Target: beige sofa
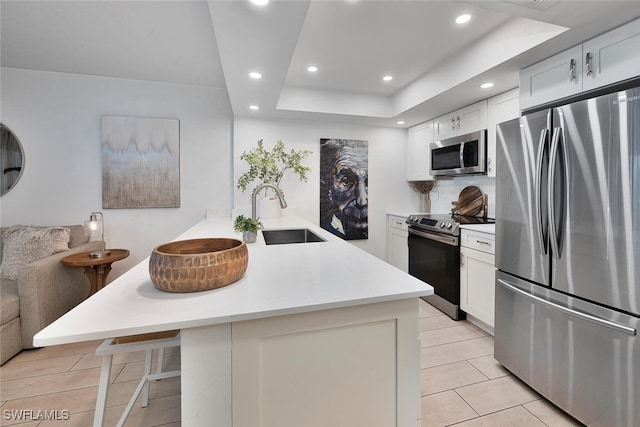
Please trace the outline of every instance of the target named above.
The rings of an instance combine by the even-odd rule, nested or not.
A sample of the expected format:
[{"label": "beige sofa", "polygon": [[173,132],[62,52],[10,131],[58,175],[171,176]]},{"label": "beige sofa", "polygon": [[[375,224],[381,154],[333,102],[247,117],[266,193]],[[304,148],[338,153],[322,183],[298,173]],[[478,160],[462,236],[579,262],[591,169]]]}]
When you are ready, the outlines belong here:
[{"label": "beige sofa", "polygon": [[[17,280],[0,280],[0,365],[4,363],[23,349],[33,348],[33,336],[42,329],[84,300],[89,295],[90,283],[82,268],[70,268],[63,265],[60,260],[70,254],[78,252],[100,250],[102,242],[89,242],[82,225],[64,226],[69,229],[69,249],[35,261],[20,269],[17,275]],[[2,239],[0,239],[0,261],[2,258]]]}]

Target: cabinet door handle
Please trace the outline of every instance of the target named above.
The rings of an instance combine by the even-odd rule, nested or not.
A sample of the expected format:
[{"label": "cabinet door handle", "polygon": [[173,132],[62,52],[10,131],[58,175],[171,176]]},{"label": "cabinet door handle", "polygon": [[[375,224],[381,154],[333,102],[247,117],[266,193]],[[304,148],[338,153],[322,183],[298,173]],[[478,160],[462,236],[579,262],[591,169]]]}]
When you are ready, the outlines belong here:
[{"label": "cabinet door handle", "polygon": [[489,245],[490,247],[491,243],[490,242],[484,241],[476,240],[476,243],[485,245]]},{"label": "cabinet door handle", "polygon": [[453,116],[451,119],[451,129],[452,131],[455,130],[455,119]]},{"label": "cabinet door handle", "polygon": [[456,119],[456,125],[457,129],[460,129],[460,116],[457,116]]},{"label": "cabinet door handle", "polygon": [[575,59],[571,59],[570,62],[569,70],[569,74],[570,82],[575,82],[576,80],[576,63]]},{"label": "cabinet door handle", "polygon": [[460,256],[460,266],[463,267],[464,267],[465,263],[465,255],[461,253]]},{"label": "cabinet door handle", "polygon": [[592,74],[592,56],[591,52],[587,52],[585,56],[585,60],[586,76],[591,76]]}]

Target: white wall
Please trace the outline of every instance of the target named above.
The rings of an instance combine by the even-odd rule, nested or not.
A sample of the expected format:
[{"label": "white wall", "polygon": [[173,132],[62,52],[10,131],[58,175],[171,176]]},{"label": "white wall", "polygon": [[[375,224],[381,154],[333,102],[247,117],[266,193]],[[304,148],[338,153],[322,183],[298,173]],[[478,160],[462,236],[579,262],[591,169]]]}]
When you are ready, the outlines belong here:
[{"label": "white wall", "polygon": [[[17,134],[25,150],[25,169],[21,180],[12,191],[0,199],[0,225],[27,224],[47,225],[82,223],[91,211],[102,210],[105,218],[105,237],[109,247],[131,249],[130,257],[113,265],[110,281],[146,257],[155,246],[172,239],[202,218],[206,209],[228,212],[235,206],[238,212],[250,213],[250,194],[234,189],[237,178],[246,168],[238,159],[242,152],[253,147],[261,137],[269,147],[279,138],[289,147],[314,151],[307,163],[312,167],[309,182],[301,182],[292,174],[283,179],[291,214],[297,213],[317,224],[319,220],[319,143],[321,138],[365,139],[369,141],[369,240],[353,243],[383,259],[386,251],[386,212],[413,212],[418,210],[419,200],[405,180],[406,130],[321,122],[271,121],[240,118],[233,121],[226,90],[91,76],[6,68],[1,68],[1,120]],[[176,118],[180,120],[181,178],[181,208],[172,209],[101,209],[101,185],[100,124],[102,115],[142,117]]]},{"label": "white wall", "polygon": [[488,196],[488,205],[489,217],[495,218],[495,178],[482,175],[478,176],[469,176],[449,178],[438,178],[434,189],[430,192],[431,202],[431,213],[451,213],[452,202],[457,201],[459,195],[462,189],[469,185],[477,186],[484,193]]},{"label": "white wall", "polygon": [[[130,249],[131,257],[113,264],[110,281],[149,255],[155,245],[171,240],[204,217],[205,209],[222,209],[230,212],[232,205],[231,139],[232,135],[232,115],[226,90],[212,88],[29,70],[1,68],[1,99],[0,119],[16,133],[25,150],[25,170],[19,183],[6,195],[0,199],[0,224],[4,226],[19,224],[51,225],[56,224],[78,224],[87,219],[91,211],[104,211],[105,237],[109,247]],[[101,115],[180,119],[181,207],[172,209],[102,209],[101,142]]]},{"label": "white wall", "polygon": [[270,149],[277,139],[282,139],[287,149],[308,150],[313,152],[306,163],[312,170],[307,183],[300,182],[294,174],[286,175],[281,184],[285,192],[289,208],[282,214],[288,214],[292,211],[319,225],[319,151],[321,138],[359,139],[369,141],[369,240],[351,241],[356,245],[380,258],[385,259],[386,245],[386,213],[400,211],[414,212],[418,210],[419,202],[418,194],[411,190],[407,182],[405,169],[407,132],[403,129],[386,128],[334,123],[307,121],[268,121],[245,118],[236,118],[234,123],[234,205],[236,213],[250,214],[252,185],[245,194],[235,187],[238,177],[248,168],[245,162],[239,159],[242,152],[255,147],[258,140],[263,139],[266,147]]}]

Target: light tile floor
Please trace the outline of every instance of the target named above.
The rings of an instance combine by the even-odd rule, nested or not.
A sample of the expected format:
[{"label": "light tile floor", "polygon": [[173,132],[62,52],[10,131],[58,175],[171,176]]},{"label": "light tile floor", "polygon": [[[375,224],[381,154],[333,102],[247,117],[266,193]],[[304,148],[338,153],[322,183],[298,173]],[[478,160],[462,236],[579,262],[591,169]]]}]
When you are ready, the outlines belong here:
[{"label": "light tile floor", "polygon": [[[430,427],[454,425],[463,427],[526,426],[579,426],[581,425],[556,408],[501,367],[493,358],[493,341],[491,336],[465,321],[456,322],[421,300],[420,307],[422,410],[421,427]],[[0,426],[41,427],[61,425],[68,427],[84,427],[92,425],[101,360],[93,355],[100,342],[92,342],[58,346],[22,352],[0,368]],[[152,383],[149,408],[135,406],[125,426],[153,427],[158,426],[175,427],[180,425],[180,382],[178,377]],[[105,426],[115,425],[142,374],[144,352],[114,356]],[[179,365],[179,350],[174,348],[166,351],[164,369],[176,369]],[[47,420],[39,410],[46,410],[63,420]],[[22,413],[22,420],[15,419]]]},{"label": "light tile floor", "polygon": [[580,426],[582,425],[554,406],[507,371],[493,357],[493,340],[490,335],[466,321],[454,321],[427,303],[420,301],[421,373],[421,427],[436,427],[453,425],[462,427],[529,426],[549,427]]}]

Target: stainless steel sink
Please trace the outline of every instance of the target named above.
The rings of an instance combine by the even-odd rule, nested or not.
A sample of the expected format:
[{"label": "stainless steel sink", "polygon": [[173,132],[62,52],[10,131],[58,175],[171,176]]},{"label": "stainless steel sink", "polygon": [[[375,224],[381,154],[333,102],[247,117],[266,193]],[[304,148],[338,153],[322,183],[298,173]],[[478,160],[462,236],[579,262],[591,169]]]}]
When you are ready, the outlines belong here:
[{"label": "stainless steel sink", "polygon": [[325,239],[312,232],[311,230],[304,228],[306,229],[293,229],[271,230],[263,230],[262,232],[266,245],[302,243],[321,242],[327,241]]}]

